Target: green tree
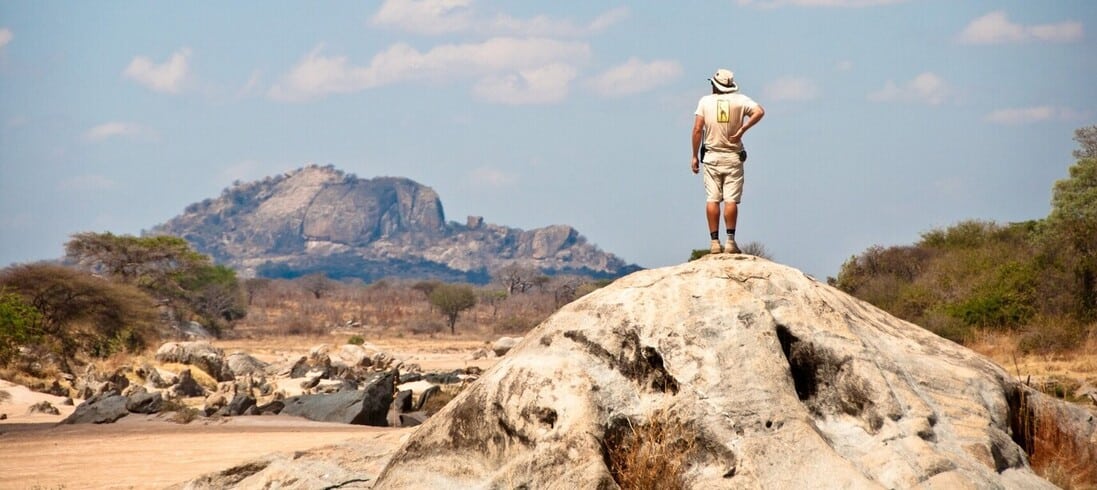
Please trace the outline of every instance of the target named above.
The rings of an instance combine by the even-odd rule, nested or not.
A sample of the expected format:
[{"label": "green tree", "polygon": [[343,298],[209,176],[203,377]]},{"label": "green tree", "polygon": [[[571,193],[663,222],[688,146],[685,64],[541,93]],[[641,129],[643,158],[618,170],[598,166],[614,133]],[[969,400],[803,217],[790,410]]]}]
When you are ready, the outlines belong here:
[{"label": "green tree", "polygon": [[246,313],[246,297],[233,269],[213,264],[210,258],[193,250],[183,238],[165,235],[142,237],[104,233],[85,232],[74,235],[65,246],[67,259],[86,269],[120,282],[138,287],[172,310],[177,318],[196,318],[218,334]]},{"label": "green tree", "polygon": [[41,316],[35,308],[24,301],[20,295],[4,290],[0,290],[0,366],[7,365],[14,357],[20,346],[37,342],[40,336],[37,327],[41,321]]},{"label": "green tree", "polygon": [[17,294],[38,312],[37,320],[31,331],[41,334],[42,339],[59,357],[62,370],[73,374],[72,365],[80,354],[103,357],[122,350],[136,351],[145,345],[145,340],[153,330],[158,316],[154,303],[148,295],[131,285],[102,279],[80,270],[52,264],[31,264],[10,267],[0,272],[0,286]]},{"label": "green tree", "polygon": [[1075,254],[1069,265],[1076,275],[1077,300],[1080,317],[1092,320],[1097,314],[1097,126],[1080,129],[1075,138],[1083,147],[1074,154],[1081,157],[1069,170],[1069,177],[1056,182],[1053,189],[1052,211],[1047,220],[1050,239],[1068,246]]},{"label": "green tree", "polygon": [[432,291],[430,297],[431,304],[437,307],[446,316],[451,330],[451,334],[455,334],[455,323],[460,313],[471,308],[476,305],[476,296],[472,288],[466,285],[461,285],[441,284]]}]

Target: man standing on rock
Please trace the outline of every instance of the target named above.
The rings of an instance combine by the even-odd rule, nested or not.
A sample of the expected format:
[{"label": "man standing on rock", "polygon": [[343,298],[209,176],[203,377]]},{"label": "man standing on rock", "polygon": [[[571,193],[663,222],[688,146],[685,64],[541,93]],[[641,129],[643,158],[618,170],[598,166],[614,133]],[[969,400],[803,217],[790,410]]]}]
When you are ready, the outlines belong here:
[{"label": "man standing on rock", "polygon": [[[742,141],[744,133],[764,117],[764,108],[748,97],[739,93],[732,71],[720,68],[710,80],[712,93],[701,98],[696,109],[694,126],[692,132],[692,173],[700,173],[700,164],[704,163],[705,170],[703,179],[706,196],[706,213],[711,242],[710,253],[741,253],[735,241],[735,231],[744,178],[743,165],[747,157]],[[718,233],[721,201],[725,203],[723,213],[727,234],[726,247],[721,247]]]}]

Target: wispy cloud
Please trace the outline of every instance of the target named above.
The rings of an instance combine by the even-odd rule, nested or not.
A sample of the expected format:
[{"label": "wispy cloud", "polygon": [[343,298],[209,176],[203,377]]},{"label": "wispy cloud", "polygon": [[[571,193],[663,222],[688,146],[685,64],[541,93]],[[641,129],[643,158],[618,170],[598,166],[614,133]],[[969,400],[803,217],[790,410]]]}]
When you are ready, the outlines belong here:
[{"label": "wispy cloud", "polygon": [[[464,79],[477,81],[476,95],[486,96],[484,87],[505,88],[510,85],[512,95],[516,94],[520,84],[526,100],[535,101],[555,100],[576,74],[570,63],[581,62],[590,57],[590,48],[586,43],[561,41],[541,38],[522,39],[501,37],[479,43],[439,45],[423,53],[406,44],[397,44],[374,56],[367,66],[355,66],[344,56],[328,56],[323,53],[323,45],[310,52],[275,85],[267,92],[271,98],[287,101],[302,101],[331,94],[355,92],[399,82],[450,83]],[[505,96],[486,99],[501,102],[507,100]],[[547,77],[543,80],[536,79],[537,75]]]},{"label": "wispy cloud", "polygon": [[118,187],[116,182],[102,175],[84,175],[70,177],[63,180],[58,183],[58,189],[62,191],[95,191],[110,190]]},{"label": "wispy cloud", "polygon": [[786,6],[825,7],[853,8],[864,7],[869,7],[901,3],[908,0],[738,0],[738,5],[749,6],[753,6],[765,8],[770,8]]},{"label": "wispy cloud", "polygon": [[589,80],[589,86],[596,92],[602,95],[611,97],[624,96],[646,92],[675,80],[681,76],[682,68],[678,62],[667,60],[656,60],[647,62],[634,57],[622,64],[610,68]]},{"label": "wispy cloud", "polygon": [[517,18],[506,14],[480,15],[476,12],[472,0],[386,0],[369,22],[375,25],[394,28],[418,34],[437,35],[459,32],[475,32],[490,35],[508,35],[562,37],[572,37],[588,35],[605,29],[629,16],[629,9],[621,7],[607,11],[588,23],[582,24],[569,20],[540,15],[529,18]]},{"label": "wispy cloud", "polygon": [[1032,42],[1036,41],[1045,42],[1074,42],[1082,39],[1084,34],[1083,25],[1076,21],[1067,21],[1050,24],[1022,25],[1010,21],[1004,11],[994,11],[974,20],[965,27],[958,37],[959,41],[966,44],[999,44]]},{"label": "wispy cloud", "polygon": [[834,66],[834,70],[840,72],[844,72],[852,70],[854,66],[853,62],[849,60],[843,60],[838,62]]},{"label": "wispy cloud", "polygon": [[2,49],[11,42],[14,37],[13,33],[10,29],[6,28],[0,28],[0,49]]},{"label": "wispy cloud", "polygon": [[763,92],[767,100],[772,101],[804,101],[814,99],[818,97],[820,91],[815,82],[807,78],[789,77],[783,77],[773,81],[764,87]]},{"label": "wispy cloud", "polygon": [[1033,107],[1000,109],[985,115],[984,121],[995,124],[1008,125],[1019,125],[1051,121],[1072,121],[1085,119],[1085,114],[1069,108],[1048,106],[1035,106]]},{"label": "wispy cloud", "polygon": [[952,95],[952,90],[942,78],[932,72],[925,72],[906,82],[899,83],[889,80],[883,88],[867,95],[868,100],[875,102],[918,102],[933,105],[938,105],[949,99]]},{"label": "wispy cloud", "polygon": [[489,76],[478,81],[473,88],[473,93],[481,99],[491,102],[514,105],[543,104],[561,101],[567,96],[570,83],[576,76],[576,69],[563,63],[557,63],[537,68],[522,70],[515,74]]},{"label": "wispy cloud", "polygon": [[157,64],[145,56],[138,56],[133,59],[123,72],[124,76],[134,80],[152,90],[163,93],[176,94],[182,90],[188,76],[189,68],[189,59],[192,51],[188,48],[182,48],[174,53],[167,61]]},{"label": "wispy cloud", "polygon": [[514,184],[518,180],[516,176],[509,174],[497,169],[488,167],[477,167],[469,174],[468,179],[472,184],[483,187],[500,188]]},{"label": "wispy cloud", "polygon": [[115,137],[138,137],[154,139],[156,135],[155,131],[139,124],[128,122],[109,122],[94,126],[86,131],[83,136],[86,141],[93,142],[100,142]]}]

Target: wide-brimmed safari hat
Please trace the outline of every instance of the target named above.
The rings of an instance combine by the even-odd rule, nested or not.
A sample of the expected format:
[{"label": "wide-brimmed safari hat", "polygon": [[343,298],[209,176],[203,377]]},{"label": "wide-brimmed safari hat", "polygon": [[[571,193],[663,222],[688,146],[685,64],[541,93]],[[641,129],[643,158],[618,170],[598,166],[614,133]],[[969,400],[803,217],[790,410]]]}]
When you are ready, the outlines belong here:
[{"label": "wide-brimmed safari hat", "polygon": [[734,81],[734,74],[729,70],[721,68],[716,71],[715,75],[711,78],[709,80],[716,89],[722,93],[730,93],[738,91],[738,88]]}]

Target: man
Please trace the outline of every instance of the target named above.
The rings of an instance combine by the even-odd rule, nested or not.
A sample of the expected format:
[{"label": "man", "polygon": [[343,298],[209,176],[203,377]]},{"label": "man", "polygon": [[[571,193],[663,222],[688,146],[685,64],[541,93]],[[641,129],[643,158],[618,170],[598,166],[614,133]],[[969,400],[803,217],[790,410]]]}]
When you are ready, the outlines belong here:
[{"label": "man", "polygon": [[[744,178],[743,165],[746,159],[746,153],[742,141],[743,135],[764,117],[764,108],[745,95],[739,94],[732,71],[720,68],[710,80],[712,93],[701,98],[696,109],[694,126],[692,132],[692,173],[697,174],[700,170],[700,164],[704,163],[705,170],[703,179],[706,193],[706,214],[711,242],[710,253],[741,253],[735,241],[735,231]],[[726,247],[721,247],[718,233],[721,202],[725,203],[723,213],[727,235]]]}]

